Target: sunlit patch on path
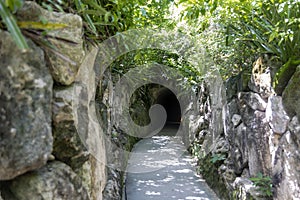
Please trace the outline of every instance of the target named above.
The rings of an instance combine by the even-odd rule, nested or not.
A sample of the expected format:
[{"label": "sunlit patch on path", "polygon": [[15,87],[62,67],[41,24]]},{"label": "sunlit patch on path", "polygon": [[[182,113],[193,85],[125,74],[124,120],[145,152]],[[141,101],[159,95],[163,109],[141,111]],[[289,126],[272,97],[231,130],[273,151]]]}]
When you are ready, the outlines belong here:
[{"label": "sunlit patch on path", "polygon": [[[214,192],[210,189],[204,180],[196,174],[196,170],[192,157],[186,152],[184,152],[184,147],[179,137],[161,135],[150,138],[143,139],[136,144],[132,152],[133,152],[129,160],[127,173],[125,195],[125,199],[130,200],[146,200],[150,199],[169,200],[213,200],[218,199]],[[183,155],[178,156],[178,152]]]}]

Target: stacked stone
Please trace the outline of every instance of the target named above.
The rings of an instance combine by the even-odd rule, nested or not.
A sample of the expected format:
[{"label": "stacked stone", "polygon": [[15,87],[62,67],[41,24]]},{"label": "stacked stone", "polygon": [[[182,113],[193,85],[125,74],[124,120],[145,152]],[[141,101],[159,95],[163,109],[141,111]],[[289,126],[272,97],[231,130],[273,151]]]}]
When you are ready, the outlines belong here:
[{"label": "stacked stone", "polygon": [[[0,194],[5,199],[93,199],[97,200],[102,199],[102,193],[106,183],[105,167],[106,155],[102,134],[103,133],[99,123],[93,123],[98,121],[95,106],[96,82],[94,67],[94,63],[97,53],[97,49],[89,50],[89,54],[85,56],[82,37],[82,19],[76,15],[46,11],[33,2],[25,2],[22,10],[18,11],[17,17],[21,20],[38,21],[45,19],[50,23],[56,23],[66,25],[64,29],[51,30],[47,32],[49,42],[57,49],[53,51],[48,48],[42,49],[28,39],[30,50],[23,52],[18,48],[10,35],[4,31],[0,31],[0,61],[1,65],[0,76]],[[93,149],[93,155],[88,151],[87,146]],[[88,86],[80,83],[89,83]],[[78,131],[78,122],[81,127]],[[84,137],[80,132],[84,132]]]},{"label": "stacked stone", "polygon": [[261,195],[250,186],[247,179],[261,173],[272,178],[274,199],[291,199],[300,198],[299,190],[300,184],[299,170],[298,167],[300,163],[299,144],[299,135],[300,131],[299,118],[299,98],[300,84],[298,71],[292,77],[284,91],[282,96],[276,94],[273,89],[272,84],[272,71],[274,63],[261,57],[254,63],[250,80],[245,80],[248,84],[248,88],[237,92],[237,98],[232,98],[228,103],[226,107],[226,135],[231,146],[229,155],[229,159],[234,172],[238,176],[234,181],[237,191],[244,187],[244,194],[251,193],[255,198],[259,199]]},{"label": "stacked stone", "polygon": [[[277,64],[265,58],[260,57],[254,64],[251,72],[242,72],[238,76],[232,77],[225,83],[227,101],[224,105],[223,110],[223,117],[219,115],[213,103],[213,99],[217,102],[222,102],[220,92],[216,92],[215,88],[223,88],[214,81],[207,81],[201,85],[200,90],[198,94],[199,98],[198,105],[199,111],[198,116],[195,116],[194,123],[198,128],[190,128],[190,137],[193,140],[192,147],[197,145],[200,149],[198,153],[199,163],[202,169],[204,178],[207,178],[207,182],[214,188],[216,192],[224,198],[230,199],[234,196],[239,199],[265,199],[264,195],[258,190],[250,180],[250,177],[254,177],[261,173],[267,176],[271,177],[273,185],[273,199],[296,199],[300,198],[300,175],[299,177],[300,154],[299,150],[300,144],[300,126],[299,122],[300,116],[300,65],[287,85],[281,96],[276,93],[272,86],[272,80],[275,73],[272,71]],[[222,155],[227,158],[212,164],[211,159],[213,155]],[[222,134],[222,129],[215,127],[222,122],[224,131]],[[213,123],[213,115],[219,116]],[[209,165],[209,170],[204,169]]]}]

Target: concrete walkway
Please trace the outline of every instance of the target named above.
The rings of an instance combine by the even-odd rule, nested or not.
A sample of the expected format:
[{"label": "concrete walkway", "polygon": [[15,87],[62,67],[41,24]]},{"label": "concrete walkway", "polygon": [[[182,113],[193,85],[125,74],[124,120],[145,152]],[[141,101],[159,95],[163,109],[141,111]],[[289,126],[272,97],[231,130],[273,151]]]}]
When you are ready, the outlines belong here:
[{"label": "concrete walkway", "polygon": [[164,130],[160,133],[166,133],[165,135],[155,136],[151,138],[144,139],[137,143],[134,147],[130,157],[127,169],[127,176],[125,186],[125,200],[146,200],[150,199],[165,200],[214,200],[218,199],[214,192],[210,189],[204,180],[196,174],[194,162],[190,155],[186,151],[179,137],[170,136],[172,132],[169,128],[168,130]]}]

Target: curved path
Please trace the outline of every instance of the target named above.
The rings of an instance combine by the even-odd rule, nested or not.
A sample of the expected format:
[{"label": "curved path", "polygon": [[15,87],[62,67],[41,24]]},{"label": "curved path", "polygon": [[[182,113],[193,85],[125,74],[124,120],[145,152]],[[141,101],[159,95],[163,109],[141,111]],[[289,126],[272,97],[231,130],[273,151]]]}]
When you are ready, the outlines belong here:
[{"label": "curved path", "polygon": [[124,199],[129,200],[146,200],[150,199],[165,200],[216,200],[218,199],[215,193],[213,192],[202,178],[196,174],[195,163],[186,150],[178,137],[170,136],[177,130],[168,129],[164,129],[161,133],[166,135],[155,136],[151,138],[147,138],[140,141],[135,145],[130,156],[127,169],[127,176],[125,186],[125,195]]}]

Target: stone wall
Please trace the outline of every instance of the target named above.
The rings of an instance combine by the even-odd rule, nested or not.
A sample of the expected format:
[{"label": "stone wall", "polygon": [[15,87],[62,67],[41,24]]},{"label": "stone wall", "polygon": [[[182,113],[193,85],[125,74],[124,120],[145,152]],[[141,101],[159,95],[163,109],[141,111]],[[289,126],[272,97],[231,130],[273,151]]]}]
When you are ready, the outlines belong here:
[{"label": "stone wall", "polygon": [[46,34],[53,36],[48,40],[52,45],[56,46],[56,50],[50,50],[42,46],[37,46],[34,42],[41,44],[33,37],[33,41],[26,39],[31,49],[26,52],[21,52],[7,32],[0,30],[0,115],[0,199],[50,199],[88,199],[101,200],[107,180],[106,165],[106,148],[104,142],[104,131],[98,122],[98,108],[95,102],[97,86],[96,77],[94,66],[98,50],[93,48],[83,49],[82,30],[82,19],[76,15],[46,11],[33,2],[25,2],[23,8],[17,13],[17,17],[23,20],[38,21],[42,18],[46,19],[50,23],[66,24],[67,28],[50,31]]},{"label": "stone wall", "polygon": [[[113,74],[108,70],[101,74],[103,70],[97,48],[87,46],[82,39],[83,31],[82,19],[76,15],[65,13],[49,12],[33,2],[25,1],[23,7],[16,15],[20,20],[39,21],[44,18],[49,23],[65,24],[66,28],[47,31],[47,40],[55,49],[42,45],[44,42],[38,34],[32,33],[26,34],[30,50],[24,53],[19,50],[9,33],[0,30],[0,80],[0,199],[8,200],[23,199],[65,199],[118,200],[122,198],[122,189],[124,181],[124,173],[131,148],[137,139],[121,128],[120,124],[113,122],[112,116],[113,97],[116,97],[114,85],[119,78],[118,74]],[[130,100],[133,120],[138,124],[147,124],[149,120],[147,104],[137,93]],[[126,95],[117,93],[120,98]]]},{"label": "stone wall", "polygon": [[[199,110],[198,115],[194,121],[198,128],[191,129],[191,133],[193,142],[190,148],[191,152],[198,157],[201,172],[208,182],[223,199],[266,199],[270,198],[277,199],[296,199],[300,198],[299,188],[300,186],[299,168],[300,164],[299,139],[300,130],[299,117],[299,97],[300,86],[299,77],[300,67],[298,67],[296,72],[289,82],[281,97],[274,92],[271,83],[272,78],[270,71],[276,63],[273,63],[265,58],[260,58],[254,63],[252,73],[241,72],[238,76],[232,77],[227,81],[225,85],[227,97],[223,109],[223,117],[217,117],[218,124],[223,121],[223,132],[220,132],[221,129],[215,129],[215,122],[213,122],[212,115],[216,108],[212,106],[213,99],[220,99],[220,95],[215,93],[210,83],[207,81],[200,86],[198,106]],[[266,192],[256,187],[250,179],[251,177],[255,177],[260,173],[266,177],[270,177],[273,185],[272,189],[273,197],[267,197]],[[218,138],[213,136],[218,134]],[[214,137],[214,142],[212,142],[212,137]]]},{"label": "stone wall", "polygon": [[[98,200],[105,199],[114,200],[121,199],[124,170],[130,150],[136,139],[126,133],[118,125],[113,123],[111,115],[114,93],[114,82],[118,77],[108,71],[100,76],[98,50],[94,48],[83,49],[82,22],[80,16],[46,11],[33,2],[25,2],[23,9],[17,13],[17,17],[34,21],[40,20],[42,16],[50,22],[69,25],[64,29],[49,31],[49,42],[58,48],[54,51],[37,45],[36,37],[27,40],[31,50],[22,53],[7,32],[0,30],[0,199],[89,199]],[[185,135],[184,140],[186,144],[192,143],[190,150],[198,158],[199,170],[217,193],[225,199],[262,199],[267,197],[248,179],[260,173],[272,179],[274,199],[300,199],[300,155],[299,151],[300,127],[299,123],[300,113],[300,68],[299,66],[280,97],[275,93],[271,84],[272,77],[270,71],[274,63],[260,58],[255,63],[251,73],[244,72],[226,82],[226,92],[222,86],[223,82],[216,78],[209,78],[198,87],[198,100],[189,100],[191,105],[183,112],[183,116],[188,115],[188,119],[183,118],[182,123],[188,122],[190,134]],[[145,124],[150,120],[147,111],[149,106],[139,95],[133,95],[131,105],[140,115],[133,116],[135,122]],[[149,91],[153,100],[160,89],[153,87]]]}]

